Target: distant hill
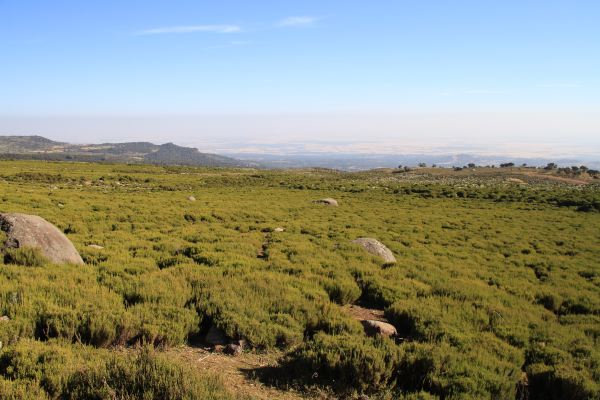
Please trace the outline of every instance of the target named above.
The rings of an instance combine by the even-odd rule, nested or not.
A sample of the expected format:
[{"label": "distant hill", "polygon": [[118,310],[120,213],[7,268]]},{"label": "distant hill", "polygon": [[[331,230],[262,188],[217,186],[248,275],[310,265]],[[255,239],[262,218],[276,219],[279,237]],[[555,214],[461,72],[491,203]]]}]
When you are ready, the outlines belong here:
[{"label": "distant hill", "polygon": [[50,151],[56,147],[64,147],[67,143],[56,142],[40,136],[0,136],[0,153],[24,153],[29,152]]},{"label": "distant hill", "polygon": [[87,144],[81,145],[58,142],[39,136],[0,136],[0,158],[31,159],[61,161],[112,162],[141,163],[172,165],[240,167],[258,166],[256,163],[208,153],[203,153],[194,148],[180,146],[170,143],[159,145],[147,142],[105,143],[99,144]]}]

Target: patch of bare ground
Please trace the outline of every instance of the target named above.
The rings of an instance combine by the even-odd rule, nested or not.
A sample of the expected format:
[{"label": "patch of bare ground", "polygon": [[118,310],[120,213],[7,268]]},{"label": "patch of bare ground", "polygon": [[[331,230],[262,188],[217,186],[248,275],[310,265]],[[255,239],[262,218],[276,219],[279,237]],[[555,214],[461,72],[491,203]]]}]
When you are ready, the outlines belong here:
[{"label": "patch of bare ground", "polygon": [[188,365],[205,373],[219,376],[228,390],[240,398],[264,399],[297,400],[302,399],[327,400],[335,398],[329,394],[316,389],[306,392],[300,392],[291,387],[273,387],[261,382],[252,372],[267,368],[275,368],[279,365],[278,361],[284,354],[280,352],[259,353],[245,352],[236,357],[214,352],[203,348],[186,346],[166,350],[169,355],[184,361]]},{"label": "patch of bare ground", "polygon": [[360,321],[371,320],[378,321],[387,322],[384,316],[384,311],[382,310],[365,308],[357,305],[347,305],[342,308],[351,316],[356,319]]},{"label": "patch of bare ground", "polygon": [[521,172],[522,174],[527,176],[544,180],[548,180],[558,182],[577,185],[586,185],[592,182],[589,180],[580,179],[564,177],[536,172]]}]

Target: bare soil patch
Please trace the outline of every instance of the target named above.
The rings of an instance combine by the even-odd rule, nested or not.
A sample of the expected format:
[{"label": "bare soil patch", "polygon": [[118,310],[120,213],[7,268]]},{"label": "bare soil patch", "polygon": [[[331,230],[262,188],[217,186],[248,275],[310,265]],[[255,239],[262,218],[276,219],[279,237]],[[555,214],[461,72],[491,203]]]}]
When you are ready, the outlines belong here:
[{"label": "bare soil patch", "polygon": [[357,305],[348,305],[343,308],[351,316],[359,321],[368,320],[387,322],[384,316],[384,311],[382,310],[365,308]]},{"label": "bare soil patch", "polygon": [[252,377],[249,371],[278,366],[278,360],[284,353],[272,352],[263,354],[247,352],[235,357],[213,352],[206,349],[186,346],[171,349],[167,351],[172,356],[184,360],[186,364],[203,372],[216,375],[221,377],[227,389],[240,396],[250,396],[257,399],[273,399],[288,400],[311,399],[331,399],[326,393],[302,393],[292,388],[278,388],[269,386]]}]

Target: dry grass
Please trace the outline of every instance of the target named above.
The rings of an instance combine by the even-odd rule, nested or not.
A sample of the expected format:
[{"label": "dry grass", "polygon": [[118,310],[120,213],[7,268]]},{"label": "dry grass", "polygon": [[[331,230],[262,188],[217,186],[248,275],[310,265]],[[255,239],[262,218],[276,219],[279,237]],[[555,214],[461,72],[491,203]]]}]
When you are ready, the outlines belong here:
[{"label": "dry grass", "polygon": [[300,392],[291,387],[279,388],[267,385],[254,377],[253,371],[268,367],[275,367],[279,365],[278,360],[282,357],[283,353],[276,351],[264,353],[246,352],[236,357],[214,352],[201,347],[181,346],[166,351],[169,355],[182,360],[191,367],[197,369],[206,374],[211,374],[219,376],[227,389],[239,396],[246,396],[263,400],[275,399],[282,400],[317,399],[323,400],[335,398],[329,394],[317,389]]}]

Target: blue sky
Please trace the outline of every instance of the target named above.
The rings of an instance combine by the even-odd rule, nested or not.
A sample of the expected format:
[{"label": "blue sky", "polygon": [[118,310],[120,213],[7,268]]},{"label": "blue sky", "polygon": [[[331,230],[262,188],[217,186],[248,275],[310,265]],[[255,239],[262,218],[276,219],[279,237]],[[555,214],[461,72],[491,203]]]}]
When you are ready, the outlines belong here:
[{"label": "blue sky", "polygon": [[[206,136],[211,134],[201,129],[202,116],[246,116],[319,115],[306,130],[315,136],[342,134],[347,128],[334,121],[361,114],[392,116],[385,135],[401,139],[412,132],[402,129],[403,115],[429,115],[440,120],[440,125],[423,131],[439,138],[454,134],[445,118],[461,115],[474,120],[473,134],[486,135],[490,112],[503,121],[515,114],[529,121],[532,141],[547,130],[554,139],[569,133],[567,128],[557,131],[553,119],[559,114],[576,122],[583,117],[589,122],[571,134],[583,142],[600,134],[600,120],[592,116],[600,111],[600,1],[404,1],[400,0],[206,1],[61,1],[0,0],[0,133],[22,133],[30,127],[40,131],[39,118],[50,120],[48,134],[58,136],[71,117],[107,116],[102,131],[142,136],[155,115],[173,119],[172,129],[162,135]],[[286,129],[269,131],[268,117],[248,131],[286,135]],[[81,137],[94,139],[99,130],[80,124]],[[225,133],[240,135],[245,125],[232,123]],[[508,126],[505,132],[515,138],[529,132]],[[186,122],[176,118],[183,115],[200,118]],[[327,115],[327,129],[315,127]],[[549,115],[547,127],[539,115]],[[500,140],[503,131],[489,134]]]}]

